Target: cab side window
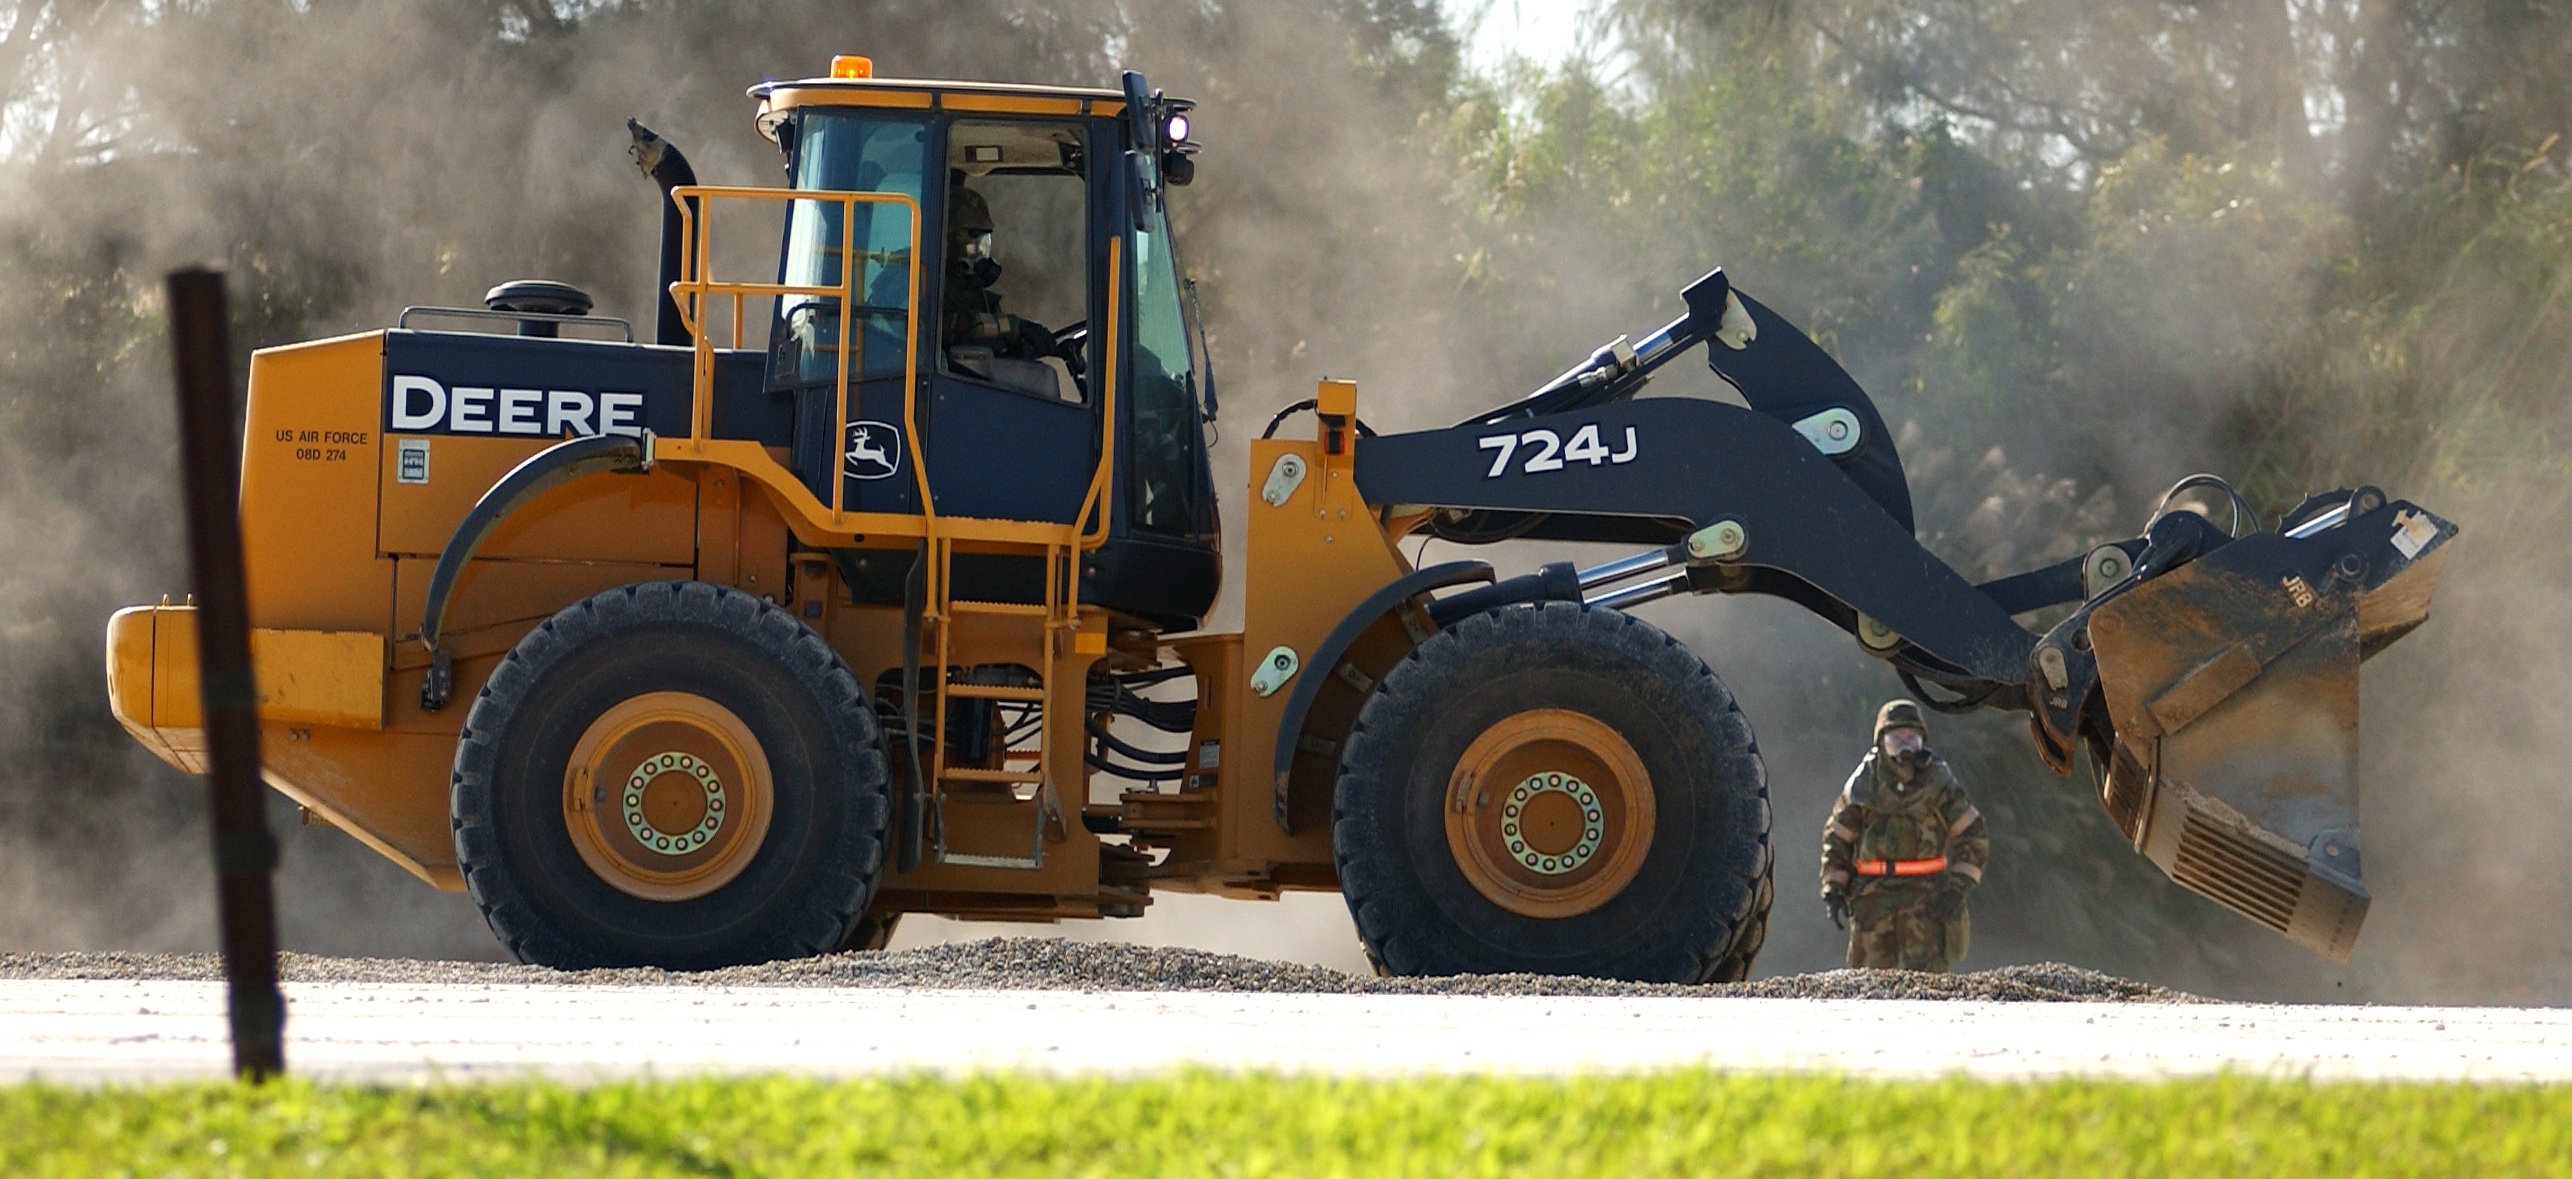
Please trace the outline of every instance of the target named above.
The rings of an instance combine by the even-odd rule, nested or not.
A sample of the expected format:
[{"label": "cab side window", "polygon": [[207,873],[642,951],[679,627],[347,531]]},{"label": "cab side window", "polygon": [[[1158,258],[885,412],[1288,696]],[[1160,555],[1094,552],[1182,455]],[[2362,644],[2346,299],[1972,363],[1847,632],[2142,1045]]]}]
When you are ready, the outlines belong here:
[{"label": "cab side window", "polygon": [[947,212],[940,281],[939,364],[951,375],[1040,398],[1075,404],[1089,401],[1087,356],[1089,285],[1086,248],[1088,163],[1079,126],[1071,122],[966,120],[949,127],[947,153]]}]

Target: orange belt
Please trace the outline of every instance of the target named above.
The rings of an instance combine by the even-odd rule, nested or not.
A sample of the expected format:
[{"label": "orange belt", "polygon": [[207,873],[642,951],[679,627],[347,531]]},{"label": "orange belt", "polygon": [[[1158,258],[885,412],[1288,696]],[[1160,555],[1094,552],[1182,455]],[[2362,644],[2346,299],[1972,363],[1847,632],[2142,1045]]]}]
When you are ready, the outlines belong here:
[{"label": "orange belt", "polygon": [[1911,877],[1937,874],[1946,871],[1949,859],[1942,855],[1934,858],[1913,860],[1857,860],[1853,867],[1858,875],[1882,877]]}]

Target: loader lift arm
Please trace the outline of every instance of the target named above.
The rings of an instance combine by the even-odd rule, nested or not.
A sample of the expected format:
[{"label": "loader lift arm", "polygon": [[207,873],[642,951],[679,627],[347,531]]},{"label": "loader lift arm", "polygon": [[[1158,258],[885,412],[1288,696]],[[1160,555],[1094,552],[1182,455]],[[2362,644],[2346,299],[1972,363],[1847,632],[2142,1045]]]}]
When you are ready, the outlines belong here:
[{"label": "loader lift arm", "polygon": [[[1711,401],[1670,398],[1615,403],[1490,424],[1359,440],[1357,483],[1367,502],[1537,516],[1541,521],[1517,535],[1561,539],[1670,545],[1726,521],[1738,528],[1739,545],[1704,570],[1709,583],[1736,569],[1745,581],[1733,589],[1789,596],[1855,634],[1861,612],[1936,659],[1981,679],[2010,683],[2021,679],[2034,638],[1985,594],[1924,548],[1882,504],[1790,426],[1760,412]],[[1598,462],[1585,458],[1594,444],[1609,450]]]},{"label": "loader lift arm", "polygon": [[[1709,366],[1738,391],[1753,411],[1787,424],[1806,437],[1907,532],[1914,524],[1907,483],[1890,435],[1869,396],[1833,358],[1782,316],[1733,287],[1720,267],[1690,284],[1681,294],[1688,312],[1630,346],[1622,336],[1526,397],[1468,419],[1460,425],[1496,427],[1525,419],[1553,416],[1632,400],[1660,368],[1704,343]],[[1536,531],[1511,535],[1549,536],[1540,522]]]},{"label": "loader lift arm", "polygon": [[[1445,429],[1358,439],[1356,487],[1389,518],[1427,512],[1429,534],[1468,544],[1521,537],[1661,546],[1662,550],[1589,570],[1530,575],[1429,604],[1442,626],[1474,604],[1559,599],[1622,607],[1674,593],[1759,593],[1791,600],[1837,625],[1894,666],[1915,695],[1950,712],[1987,707],[2027,711],[2039,755],[2060,774],[2085,745],[2103,777],[2102,804],[2128,840],[2182,884],[2338,960],[2349,954],[2369,899],[2357,875],[2356,666],[2423,620],[2454,525],[2370,486],[2316,495],[2267,532],[2236,492],[2214,476],[2192,476],[2172,489],[2216,485],[2233,499],[2234,527],[2222,531],[2194,512],[2157,511],[2144,535],[2098,546],[2082,557],[1975,586],[1916,540],[1900,461],[1878,413],[1854,380],[1804,334],[1731,286],[1719,269],[1685,291],[1688,313],[1630,347],[1621,338],[1525,398]],[[1634,399],[1654,371],[1697,344],[1749,407],[1691,398]],[[2081,606],[2040,636],[2013,616],[2074,601]],[[1957,694],[1935,699],[1922,680]]]}]

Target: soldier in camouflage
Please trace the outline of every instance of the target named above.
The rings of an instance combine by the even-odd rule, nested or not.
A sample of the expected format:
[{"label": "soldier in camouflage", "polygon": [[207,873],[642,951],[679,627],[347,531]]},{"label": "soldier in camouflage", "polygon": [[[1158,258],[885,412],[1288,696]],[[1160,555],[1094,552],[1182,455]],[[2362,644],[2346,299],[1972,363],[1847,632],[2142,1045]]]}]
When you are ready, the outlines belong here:
[{"label": "soldier in camouflage", "polygon": [[1916,702],[1896,699],[1882,706],[1876,720],[1873,746],[1848,780],[1831,813],[1823,838],[1821,894],[1835,925],[1849,931],[1848,966],[1942,972],[1966,954],[1968,935],[1965,897],[1980,880],[1988,859],[1987,825],[1946,763],[1927,748],[1924,718]]},{"label": "soldier in camouflage", "polygon": [[985,348],[996,358],[1034,360],[1063,353],[1052,332],[1040,324],[1002,310],[1002,296],[994,288],[1002,269],[993,255],[994,221],[985,198],[956,175],[952,177],[947,229],[947,264],[945,277],[943,346],[951,350],[961,346]]}]

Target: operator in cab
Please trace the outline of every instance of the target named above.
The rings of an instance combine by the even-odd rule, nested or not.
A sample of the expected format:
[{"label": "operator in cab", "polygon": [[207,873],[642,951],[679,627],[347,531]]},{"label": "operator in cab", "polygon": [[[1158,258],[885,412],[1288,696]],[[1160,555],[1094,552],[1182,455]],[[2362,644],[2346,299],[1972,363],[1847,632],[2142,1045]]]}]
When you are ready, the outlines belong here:
[{"label": "operator in cab", "polygon": [[1034,361],[1063,353],[1053,333],[1039,323],[1003,311],[1001,294],[994,288],[1003,269],[994,256],[994,221],[984,196],[964,184],[963,173],[951,173],[947,232],[942,347],[954,362],[957,348],[983,349],[994,359]]},{"label": "operator in cab", "polygon": [[1847,964],[1853,968],[1901,969],[1941,973],[1966,954],[1969,936],[1966,897],[1983,876],[1990,852],[1986,823],[1945,761],[1928,748],[1925,721],[1918,703],[1900,699],[1884,703],[1877,715],[1872,746],[1846,783],[1827,820],[1822,849],[1821,895],[1833,923],[1849,933]]}]

